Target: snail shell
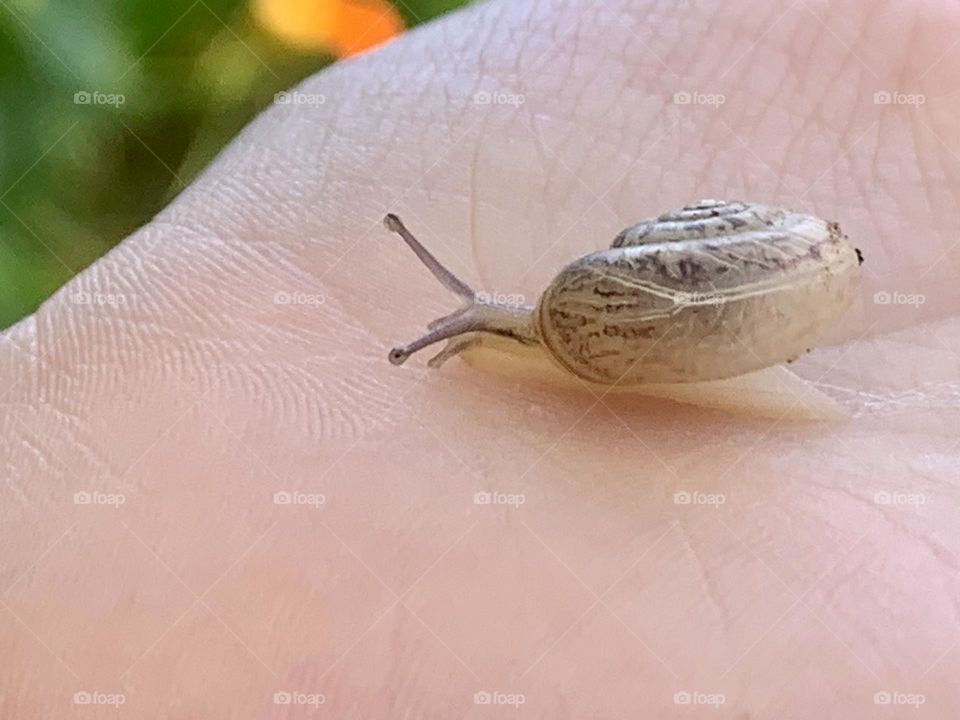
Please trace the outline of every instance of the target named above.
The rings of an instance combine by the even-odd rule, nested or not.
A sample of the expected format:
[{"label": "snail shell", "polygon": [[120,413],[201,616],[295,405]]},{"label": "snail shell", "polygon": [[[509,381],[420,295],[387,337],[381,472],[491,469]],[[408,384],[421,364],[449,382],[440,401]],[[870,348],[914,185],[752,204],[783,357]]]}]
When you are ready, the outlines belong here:
[{"label": "snail shell", "polygon": [[513,307],[485,301],[439,263],[392,214],[384,220],[388,228],[398,233],[445,286],[464,300],[461,309],[430,324],[430,332],[406,346],[390,351],[390,361],[399,365],[420,348],[448,338],[447,347],[429,363],[435,367],[467,349],[470,356],[483,349],[512,356],[515,362],[536,366],[545,354],[553,365],[584,381],[605,385],[642,385],[650,383],[690,383],[728,378],[792,359],[815,345],[851,305],[858,285],[861,254],[849,244],[838,225],[807,214],[756,204],[707,200],[635,225],[618,234],[609,249],[585,255],[564,267],[542,294],[536,307]]},{"label": "snail shell", "polygon": [[585,255],[564,268],[541,296],[536,312],[537,332],[552,358],[570,373],[594,383],[690,382],[730,377],[795,358],[818,343],[852,303],[859,275],[859,254],[844,238],[838,225],[809,215],[761,205],[737,202],[705,201],[630,227],[616,237],[610,249]]}]

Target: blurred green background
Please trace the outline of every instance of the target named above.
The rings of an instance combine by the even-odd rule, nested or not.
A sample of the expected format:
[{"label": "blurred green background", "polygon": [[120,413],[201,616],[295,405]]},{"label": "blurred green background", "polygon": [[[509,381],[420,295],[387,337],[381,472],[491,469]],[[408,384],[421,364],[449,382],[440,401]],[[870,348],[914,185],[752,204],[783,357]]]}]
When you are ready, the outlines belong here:
[{"label": "blurred green background", "polygon": [[103,0],[97,3],[54,3],[47,0],[0,0],[0,329],[30,313],[57,288],[158,212],[182,187],[172,172],[188,183],[253,116],[273,100],[273,95],[335,60],[337,55],[371,40],[367,15],[352,18],[353,27],[338,27],[338,42],[293,42],[280,27],[264,20],[263,7],[299,32],[339,3],[361,5],[365,14],[373,11],[382,31],[386,12],[408,28],[465,4],[470,0],[239,0]]}]

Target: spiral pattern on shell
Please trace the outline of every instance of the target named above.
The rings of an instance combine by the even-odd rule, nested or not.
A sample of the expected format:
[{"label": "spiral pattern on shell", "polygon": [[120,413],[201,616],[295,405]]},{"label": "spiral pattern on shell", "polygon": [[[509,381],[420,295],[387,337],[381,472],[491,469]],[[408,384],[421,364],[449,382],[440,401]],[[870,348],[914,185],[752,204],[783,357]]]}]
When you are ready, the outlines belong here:
[{"label": "spiral pattern on shell", "polygon": [[784,226],[787,219],[809,218],[786,210],[736,201],[711,200],[707,199],[675,211],[664,213],[656,218],[643,221],[622,231],[611,244],[611,248],[631,247],[644,244],[725,237],[740,233],[768,230]]}]

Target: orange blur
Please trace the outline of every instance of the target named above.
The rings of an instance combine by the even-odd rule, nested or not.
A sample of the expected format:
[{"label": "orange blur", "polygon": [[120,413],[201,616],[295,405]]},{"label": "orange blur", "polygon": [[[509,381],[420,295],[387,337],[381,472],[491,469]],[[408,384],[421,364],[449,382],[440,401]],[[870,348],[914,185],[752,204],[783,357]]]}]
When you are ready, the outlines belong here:
[{"label": "orange blur", "polygon": [[358,54],[380,45],[402,32],[404,28],[403,19],[389,0],[253,0],[255,14],[260,23],[270,32],[283,41],[306,50],[319,50],[329,52],[339,57],[346,57]]}]

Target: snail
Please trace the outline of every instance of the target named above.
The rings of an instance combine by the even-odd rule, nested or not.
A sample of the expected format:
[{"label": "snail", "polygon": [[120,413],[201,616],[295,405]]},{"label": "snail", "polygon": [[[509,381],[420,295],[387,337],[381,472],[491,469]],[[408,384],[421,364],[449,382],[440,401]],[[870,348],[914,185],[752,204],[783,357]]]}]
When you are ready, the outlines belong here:
[{"label": "snail", "polygon": [[609,248],[582,256],[561,269],[534,306],[495,302],[476,292],[442,265],[413,235],[395,214],[386,215],[384,225],[399,235],[440,282],[464,302],[459,310],[430,322],[427,333],[410,343],[390,350],[389,361],[399,366],[417,351],[445,339],[449,342],[428,364],[436,368],[457,354],[472,355],[486,351],[514,364],[553,365],[553,370],[600,386],[693,383],[730,378],[792,360],[816,345],[850,307],[858,286],[862,254],[850,244],[838,225],[811,215],[754,203],[707,200],[634,224],[617,235]]}]

